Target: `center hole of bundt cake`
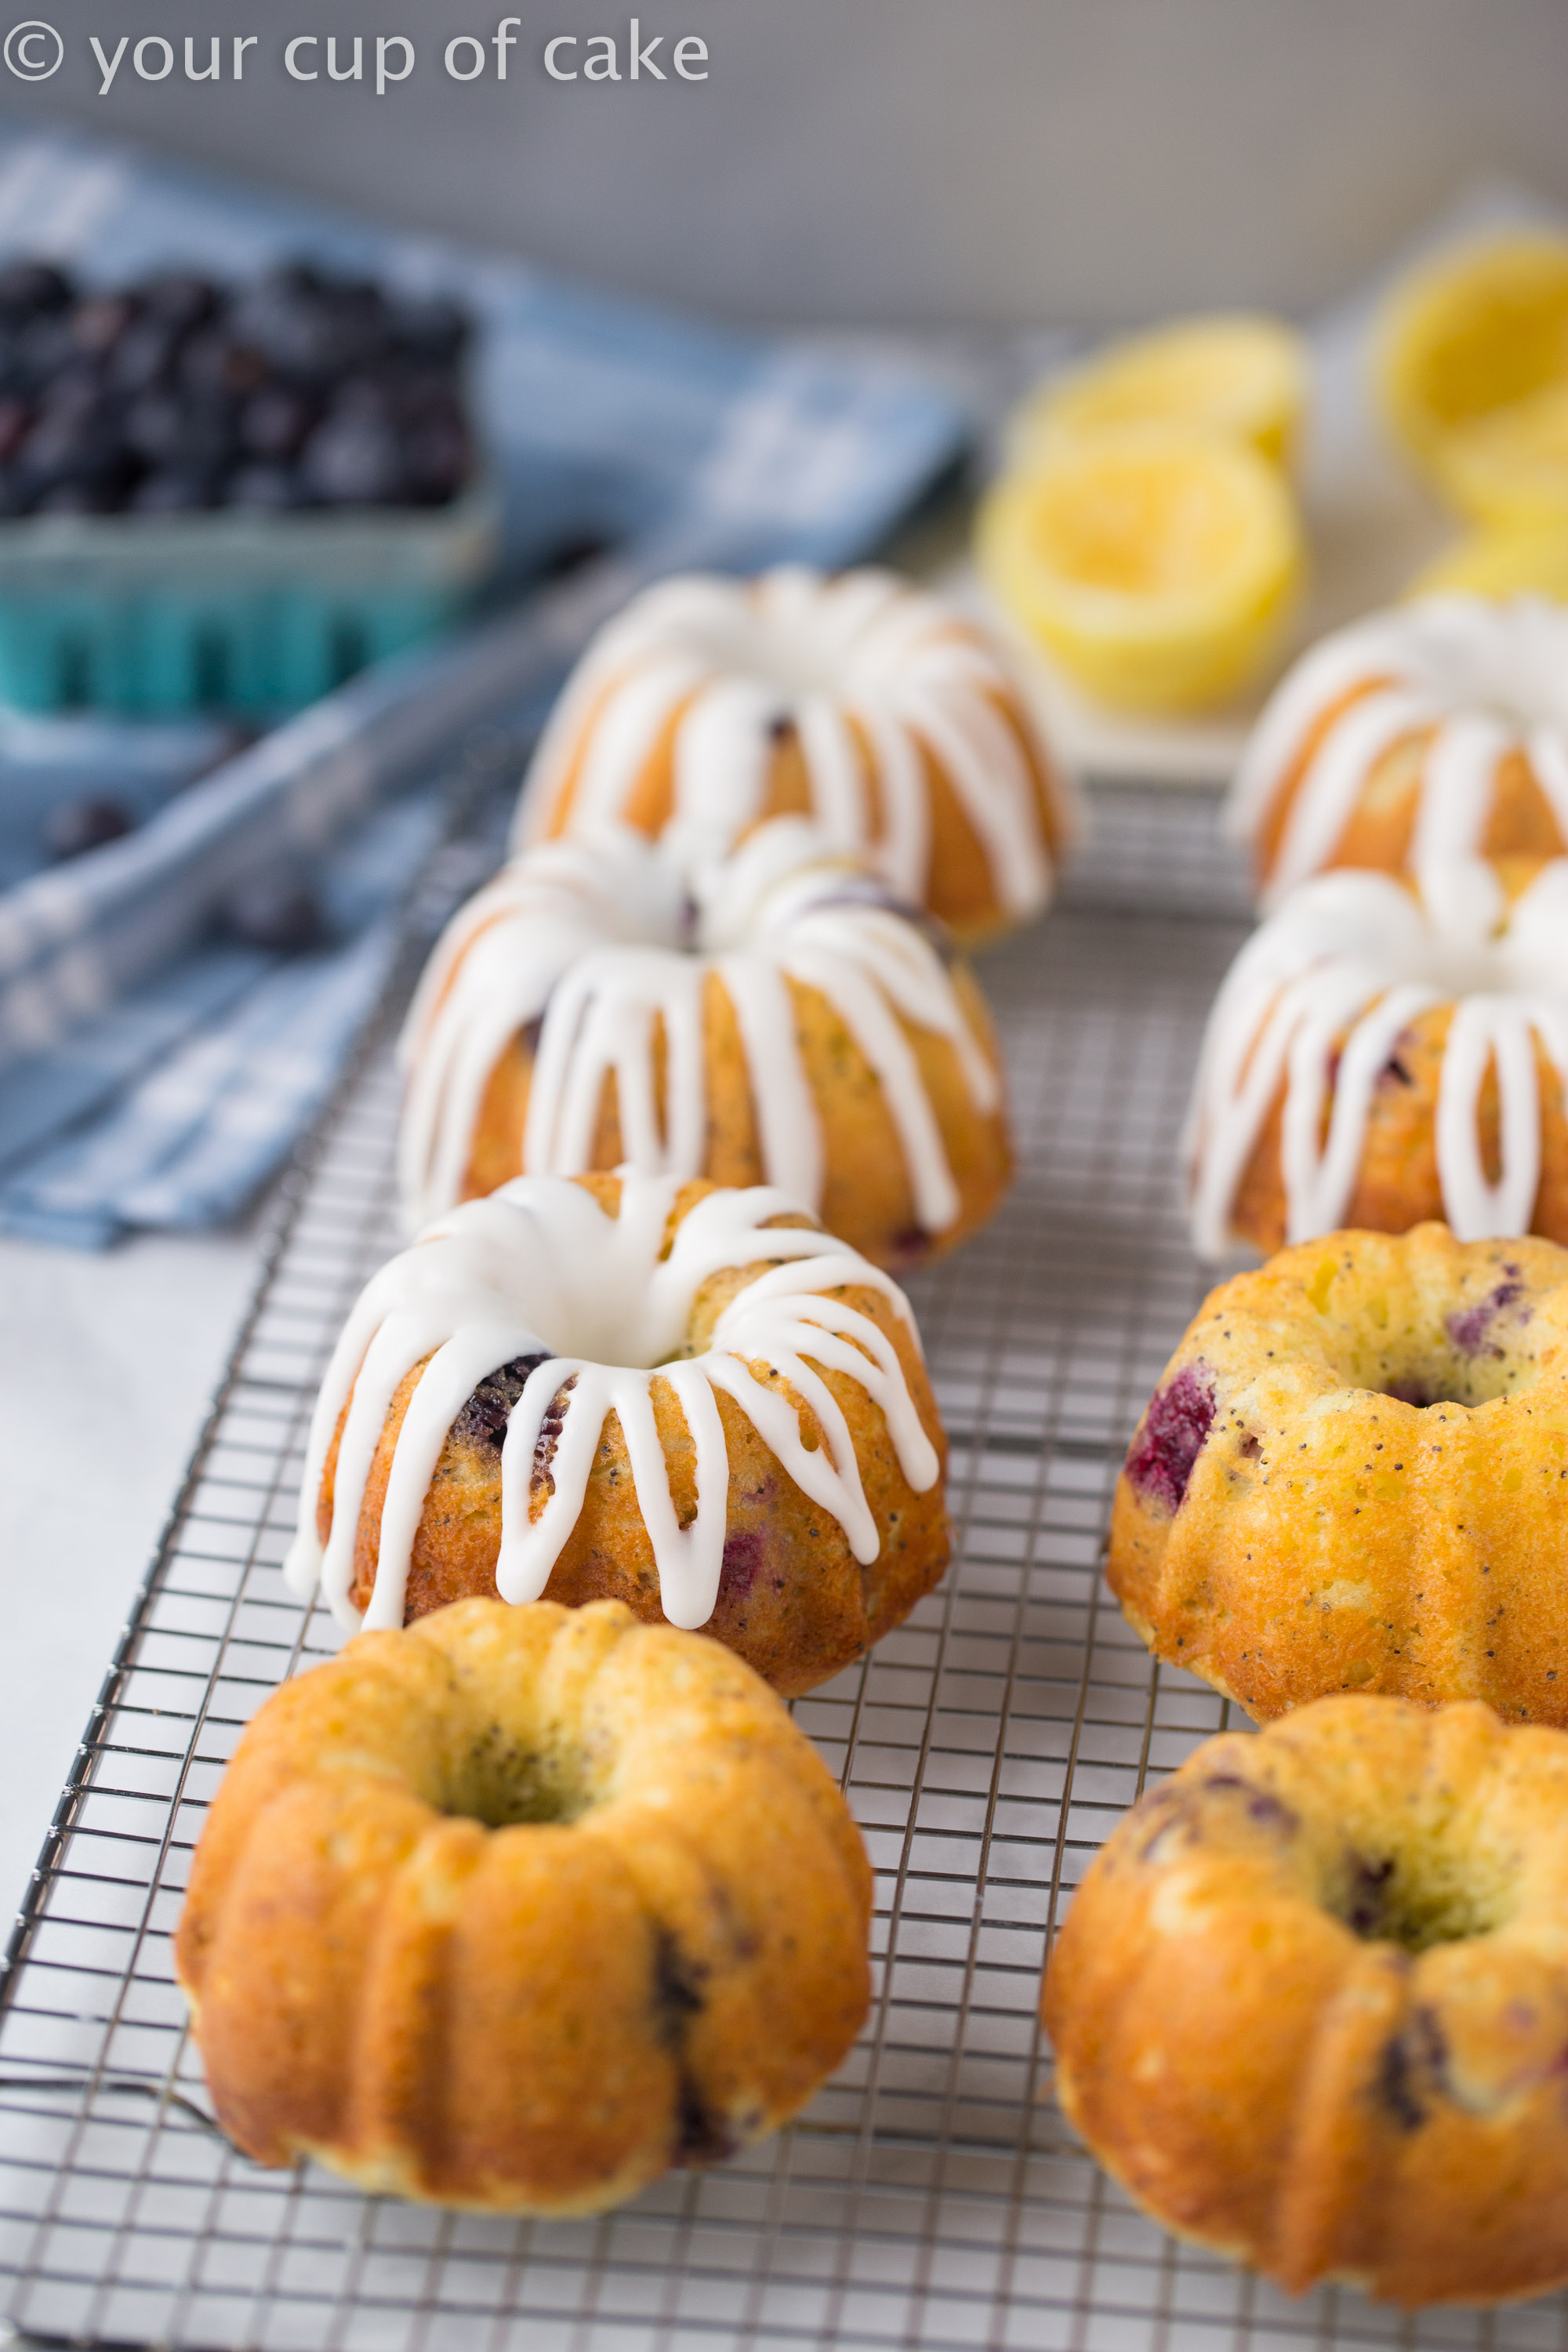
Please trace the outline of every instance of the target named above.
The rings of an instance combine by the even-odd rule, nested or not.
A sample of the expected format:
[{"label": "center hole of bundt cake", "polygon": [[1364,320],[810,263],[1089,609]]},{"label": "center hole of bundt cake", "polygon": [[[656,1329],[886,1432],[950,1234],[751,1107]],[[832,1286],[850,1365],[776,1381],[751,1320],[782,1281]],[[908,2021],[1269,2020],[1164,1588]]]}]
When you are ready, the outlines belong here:
[{"label": "center hole of bundt cake", "polygon": [[1489,1270],[1491,1278],[1487,1289],[1422,1298],[1412,1306],[1382,1295],[1365,1301],[1336,1353],[1336,1366],[1348,1386],[1385,1395],[1420,1408],[1449,1404],[1470,1410],[1530,1387],[1537,1374],[1529,1345],[1530,1301],[1520,1265],[1505,1259]]},{"label": "center hole of bundt cake", "polygon": [[487,1724],[456,1761],[442,1796],[441,1810],[449,1815],[476,1820],[493,1829],[521,1823],[569,1823],[585,1810],[589,1800],[583,1782],[581,1759],[564,1752],[553,1752],[528,1746],[497,1721]]},{"label": "center hole of bundt cake", "polygon": [[1457,1001],[1471,995],[1510,992],[1519,985],[1519,976],[1508,953],[1490,942],[1445,941],[1434,944],[1428,953],[1421,959],[1421,970],[1412,976],[1436,990],[1445,999]]},{"label": "center hole of bundt cake", "polygon": [[1487,1400],[1476,1384],[1468,1381],[1451,1366],[1433,1364],[1400,1373],[1376,1384],[1376,1391],[1421,1409],[1447,1403],[1468,1409]]},{"label": "center hole of bundt cake", "polygon": [[786,619],[753,606],[740,608],[707,631],[707,652],[717,666],[740,671],[760,686],[778,688],[782,717],[793,732],[794,713],[786,706],[811,695],[836,698],[844,692],[847,668],[852,667],[854,647],[846,646],[818,616],[798,612]]},{"label": "center hole of bundt cake", "polygon": [[1402,1852],[1370,1855],[1353,1848],[1345,1849],[1324,1906],[1364,1941],[1392,1943],[1411,1953],[1489,1934],[1505,1923],[1508,1898],[1501,1882],[1474,1856],[1437,1840],[1428,1840]]},{"label": "center hole of bundt cake", "polygon": [[658,1285],[644,1237],[605,1213],[603,1230],[581,1254],[554,1252],[538,1258],[520,1253],[505,1298],[519,1318],[537,1334],[538,1347],[498,1368],[477,1388],[457,1427],[460,1436],[503,1438],[506,1416],[518,1402],[530,1373],[555,1358],[575,1359],[589,1364],[648,1370],[688,1353],[689,1301],[679,1286]]},{"label": "center hole of bundt cake", "polygon": [[1494,1346],[1478,1346],[1472,1352],[1453,1345],[1434,1347],[1428,1351],[1378,1367],[1376,1376],[1353,1381],[1417,1409],[1449,1404],[1471,1411],[1504,1395],[1516,1394],[1532,1381],[1535,1368],[1530,1359]]}]

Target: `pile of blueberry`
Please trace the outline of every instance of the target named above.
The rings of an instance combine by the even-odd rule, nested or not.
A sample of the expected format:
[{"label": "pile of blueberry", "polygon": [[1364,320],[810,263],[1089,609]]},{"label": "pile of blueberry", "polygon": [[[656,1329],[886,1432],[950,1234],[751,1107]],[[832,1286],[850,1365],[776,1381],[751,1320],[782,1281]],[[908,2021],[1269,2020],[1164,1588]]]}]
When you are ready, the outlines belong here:
[{"label": "pile of blueberry", "polygon": [[439,507],[453,499],[470,478],[474,457],[460,376],[471,324],[463,310],[442,298],[412,298],[295,262],[248,286],[228,289],[196,273],[169,272],[116,291],[82,290],[51,263],[21,261],[0,267],[0,519],[29,514]]}]

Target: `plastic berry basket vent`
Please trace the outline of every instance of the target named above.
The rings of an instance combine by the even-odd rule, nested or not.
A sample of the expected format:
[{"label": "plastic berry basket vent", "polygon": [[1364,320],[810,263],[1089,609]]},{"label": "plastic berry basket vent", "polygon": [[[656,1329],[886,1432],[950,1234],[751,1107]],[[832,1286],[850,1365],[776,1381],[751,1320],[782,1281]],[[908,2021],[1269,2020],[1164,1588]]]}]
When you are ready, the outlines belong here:
[{"label": "plastic berry basket vent", "polygon": [[93,1717],[16,1929],[0,2042],[0,2265],[20,2343],[414,2352],[772,2352],[815,2345],[982,2352],[1185,2352],[1385,2344],[1547,2352],[1568,2343],[1568,2300],[1410,2318],[1331,2288],[1293,2303],[1215,2257],[1164,2239],[1099,2173],[1052,2106],[1036,2003],[1044,1953],[1091,1852],[1139,1790],[1226,1720],[1221,1701],[1189,1677],[1154,1667],[1100,1583],[1103,1528],[1119,1458],[1140,1407],[1205,1285],[1185,1244],[1175,1177],[1176,1135],[1205,1010],[1245,925],[1246,898],[1203,796],[1121,790],[1098,796],[1096,837],[1047,922],[986,959],[984,976],[1006,1041],[1023,1158],[1017,1190],[994,1224],[912,1287],[952,1442],[955,1561],[942,1586],[861,1665],[797,1705],[797,1717],[840,1773],[878,1866],[877,2000],[858,2049],[795,2126],[716,2170],[678,2174],[597,2221],[527,2223],[367,2200],[317,2169],[260,2172],[216,2137],[170,1965],[170,1936],[203,1813],[242,1725],[281,1678],[337,1643],[330,1622],[290,1601],[279,1580],[310,1398],[344,1308],[395,1239],[390,1150],[396,1096],[386,1045],[395,1006],[301,1168],[188,1480]]},{"label": "plastic berry basket vent", "polygon": [[496,502],[492,489],[479,485],[445,509],[334,513],[28,518],[0,523],[0,699],[35,712],[89,707],[131,715],[166,716],[213,706],[259,715],[302,707],[373,662],[437,635],[460,616],[485,582],[497,549]]}]

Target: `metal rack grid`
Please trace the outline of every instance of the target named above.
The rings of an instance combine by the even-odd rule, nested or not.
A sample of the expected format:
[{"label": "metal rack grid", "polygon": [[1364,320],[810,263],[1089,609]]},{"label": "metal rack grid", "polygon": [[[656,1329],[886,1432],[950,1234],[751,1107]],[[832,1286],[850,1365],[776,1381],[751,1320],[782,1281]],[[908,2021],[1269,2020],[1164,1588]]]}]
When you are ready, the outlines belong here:
[{"label": "metal rack grid", "polygon": [[423,2352],[778,2352],[810,2344],[956,2352],[1163,2352],[1389,2343],[1562,2352],[1568,2301],[1407,2320],[1334,2289],[1293,2304],[1213,2257],[1164,2240],[1098,2173],[1051,2106],[1036,2000],[1047,1941],[1089,1853],[1139,1790],[1225,1719],[1212,1692],[1149,1661],[1100,1583],[1100,1533],[1125,1437],[1205,1285],[1184,1241],[1174,1172],[1176,1134],[1202,1018],[1245,920],[1245,896],[1202,797],[1120,791],[1099,799],[1097,835],[1056,915],[984,965],[1011,1066],[1022,1175],[1005,1212],[952,1261],[911,1286],[951,1435],[956,1560],[942,1586],[860,1666],[797,1705],[796,1716],[840,1772],[878,1868],[876,2002],[853,2057],[793,2128],[713,2172],[679,2174],[596,2222],[515,2223],[365,2199],[315,2169],[264,2174],[216,2137],[170,1969],[170,1935],[201,1817],[242,1725],[282,1676],[337,1644],[331,1622],[292,1602],[279,1581],[310,1397],[342,1313],[394,1240],[389,1147],[396,1100],[384,1034],[301,1177],[177,1510],[90,1727],[22,1918],[0,2040],[0,2256],[18,2343]]}]

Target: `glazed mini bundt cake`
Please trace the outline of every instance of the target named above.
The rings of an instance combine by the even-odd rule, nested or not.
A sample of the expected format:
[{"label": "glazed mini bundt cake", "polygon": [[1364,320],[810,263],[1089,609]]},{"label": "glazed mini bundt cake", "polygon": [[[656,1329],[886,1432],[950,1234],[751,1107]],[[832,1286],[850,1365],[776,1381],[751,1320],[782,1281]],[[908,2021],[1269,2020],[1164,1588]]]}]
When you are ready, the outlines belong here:
[{"label": "glazed mini bundt cake", "polygon": [[1289,1249],[1212,1292],[1168,1365],[1130,1446],[1113,1503],[1107,1576],[1129,1620],[1161,1658],[1195,1673],[1260,1719],[1339,1690],[1387,1692],[1431,1706],[1478,1696],[1509,1717],[1568,1727],[1568,1250],[1539,1239],[1460,1244],[1440,1224],[1396,1237],[1354,1231]]},{"label": "glazed mini bundt cake", "polygon": [[632,2195],[671,2166],[715,2162],[793,2115],[848,2051],[868,2007],[871,1875],[858,1833],[829,1773],[772,1691],[716,1643],[665,1627],[644,1627],[613,1601],[574,1610],[474,1599],[438,1612],[406,1632],[369,1633],[272,1695],[246,1730],[214,1801],[193,1865],[174,1952],[219,2122],[242,2150],[266,2166],[311,2155],[367,2189],[478,2209],[565,2215],[595,2211]]},{"label": "glazed mini bundt cake", "polygon": [[1204,1042],[1189,1122],[1194,1247],[1215,1258],[1237,1237],[1266,1250],[1347,1225],[1394,1232],[1439,1216],[1463,1239],[1534,1232],[1568,1244],[1568,859],[1538,866],[1458,861],[1428,869],[1419,884],[1373,873],[1333,872],[1302,885],[1259,928],[1237,958],[1216,1000]]},{"label": "glazed mini bundt cake", "polygon": [[1163,2225],[1264,2271],[1293,2293],[1337,2278],[1398,2304],[1487,2303],[1533,2294],[1568,2280],[1568,2107],[1563,2085],[1568,2018],[1568,1740],[1560,1730],[1503,1726],[1479,1704],[1427,1713],[1387,1698],[1325,1698],[1255,1737],[1233,1733],[1209,1740],[1120,1822],[1075,1895],[1046,1978],[1042,2013],[1057,2053],[1057,2096],[1100,2160]]},{"label": "glazed mini bundt cake", "polygon": [[1045,905],[1070,826],[1070,798],[1017,684],[991,639],[956,609],[878,569],[829,577],[787,566],[743,582],[700,574],[673,578],[640,594],[596,637],[563,693],[525,781],[515,845],[622,823],[653,837],[673,829],[689,856],[719,854],[768,815],[805,813],[823,825],[839,850],[866,856],[901,898],[939,916],[963,940],[985,936],[1028,919]]},{"label": "glazed mini bundt cake", "polygon": [[411,1226],[521,1173],[570,1175],[621,1166],[733,1185],[774,1183],[874,1261],[900,1272],[956,1244],[993,1211],[1012,1172],[1000,1058],[980,991],[921,920],[891,902],[883,885],[825,847],[819,832],[797,819],[764,824],[737,852],[689,874],[659,846],[625,830],[598,843],[552,842],[515,860],[455,917],[431,959],[405,1029],[405,1101],[400,1140],[402,1191]]},{"label": "glazed mini bundt cake", "polygon": [[288,1581],[304,1598],[319,1584],[341,1623],[392,1629],[461,1596],[624,1601],[640,1619],[708,1630],[789,1696],[832,1677],[900,1619],[940,1578],[948,1559],[942,1430],[907,1302],[888,1276],[816,1227],[776,1190],[731,1190],[627,1172],[574,1180],[522,1177],[440,1219],[370,1281],[340,1337],[312,1417]]},{"label": "glazed mini bundt cake", "polygon": [[1259,719],[1237,772],[1228,812],[1234,831],[1252,845],[1259,888],[1267,903],[1328,866],[1418,872],[1433,857],[1468,856],[1552,858],[1568,851],[1568,611],[1542,597],[1503,600],[1450,593],[1377,614],[1322,639],[1288,675]]}]

